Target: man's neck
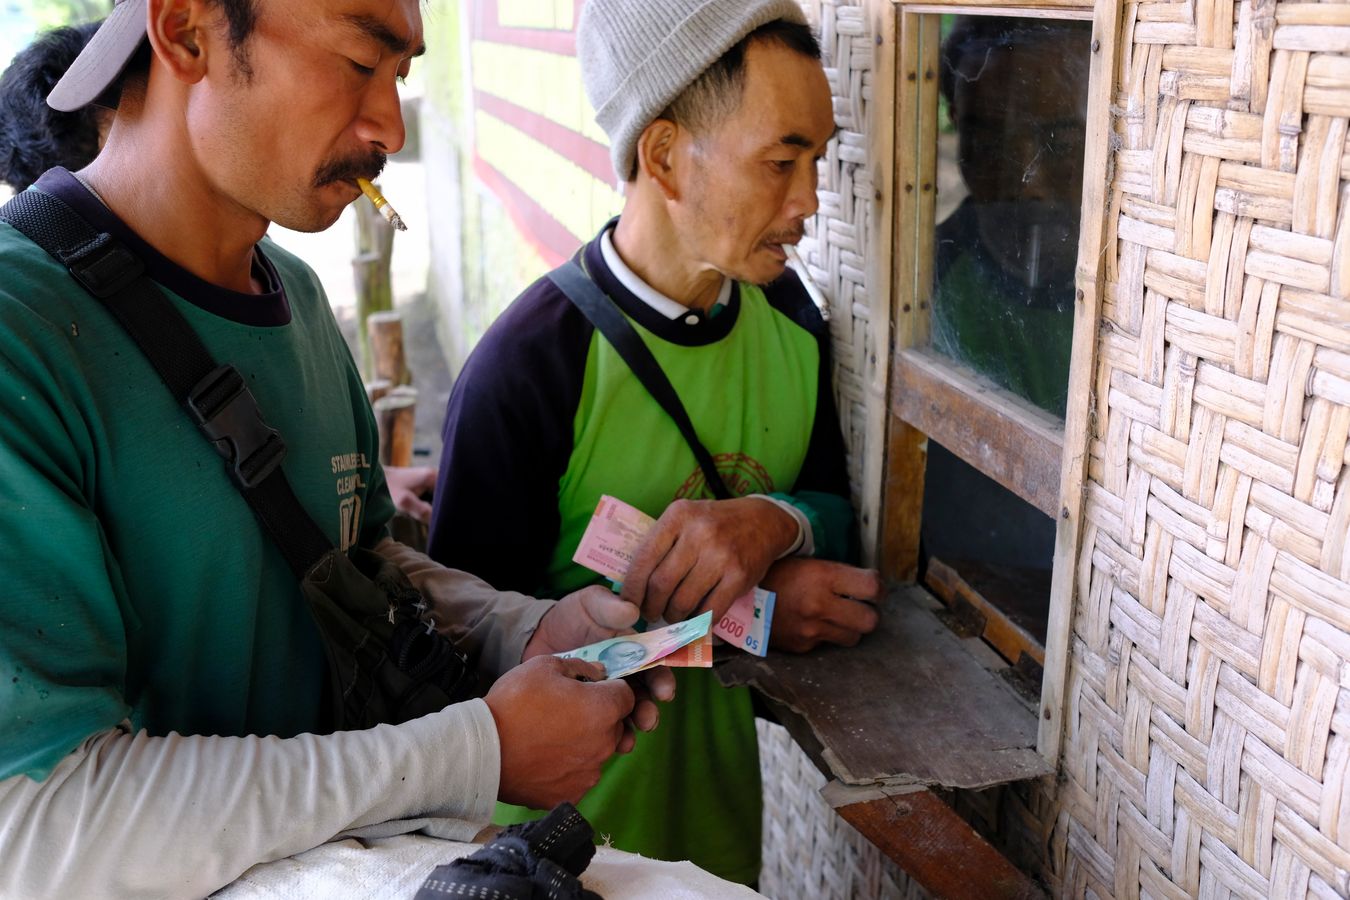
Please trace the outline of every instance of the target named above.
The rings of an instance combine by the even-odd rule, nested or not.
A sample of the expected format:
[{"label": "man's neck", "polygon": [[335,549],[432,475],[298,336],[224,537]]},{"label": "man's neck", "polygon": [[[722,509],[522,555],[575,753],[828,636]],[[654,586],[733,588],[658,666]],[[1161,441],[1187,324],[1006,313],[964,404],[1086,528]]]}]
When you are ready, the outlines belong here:
[{"label": "man's neck", "polygon": [[661,294],[689,308],[710,313],[719,296],[725,277],[716,270],[691,260],[685,254],[683,245],[667,218],[644,211],[640,204],[630,203],[626,205],[613,234],[614,247],[622,260],[644,282]]},{"label": "man's neck", "polygon": [[264,288],[253,279],[254,247],[265,233],[268,223],[211,190],[202,174],[189,161],[192,154],[174,152],[175,142],[146,140],[148,128],[142,122],[109,137],[108,145],[92,163],[78,174],[119,219],[160,252],[191,273],[215,285],[244,293],[260,293]]}]

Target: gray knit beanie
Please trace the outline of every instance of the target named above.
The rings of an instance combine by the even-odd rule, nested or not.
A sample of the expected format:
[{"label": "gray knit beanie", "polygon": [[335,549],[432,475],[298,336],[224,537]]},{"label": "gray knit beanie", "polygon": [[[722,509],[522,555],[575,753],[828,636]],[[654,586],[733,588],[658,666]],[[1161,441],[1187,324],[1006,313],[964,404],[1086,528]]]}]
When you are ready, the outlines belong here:
[{"label": "gray knit beanie", "polygon": [[632,171],[637,140],[644,129],[664,111],[696,79],[740,40],[759,26],[780,19],[806,24],[802,8],[796,0],[585,0],[577,31],[578,54],[585,89],[599,124],[610,137],[612,163],[620,180],[626,180]]}]

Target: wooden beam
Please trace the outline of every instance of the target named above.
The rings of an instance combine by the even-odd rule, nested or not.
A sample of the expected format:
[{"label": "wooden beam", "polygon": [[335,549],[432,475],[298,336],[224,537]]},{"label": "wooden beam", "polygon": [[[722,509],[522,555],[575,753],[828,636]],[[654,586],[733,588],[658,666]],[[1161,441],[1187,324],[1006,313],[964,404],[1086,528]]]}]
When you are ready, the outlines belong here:
[{"label": "wooden beam", "polygon": [[950,4],[939,1],[919,4],[905,5],[905,11],[909,13],[926,14],[979,15],[1007,17],[1090,21],[1093,16],[1092,7],[1085,5],[1057,5],[1042,7],[997,7],[965,2]]},{"label": "wooden beam", "polygon": [[837,812],[936,898],[995,900],[1038,900],[1047,896],[1037,884],[984,839],[947,804],[929,790],[842,806]]},{"label": "wooden beam", "polygon": [[879,567],[887,581],[903,584],[915,581],[918,570],[921,534],[922,502],[927,455],[927,436],[895,415],[888,415],[887,444],[886,450],[887,474],[883,487],[881,547]]},{"label": "wooden beam", "polygon": [[1060,470],[1063,445],[1062,426],[1057,418],[931,350],[912,348],[895,353],[891,411],[1006,488],[1051,517],[1059,513]]},{"label": "wooden beam", "polygon": [[392,309],[368,313],[365,322],[369,338],[374,378],[390,381],[395,386],[410,384],[411,378],[406,361],[402,314]]},{"label": "wooden beam", "polygon": [[1062,504],[1058,514],[1042,694],[1038,749],[1046,760],[1057,766],[1063,737],[1068,664],[1075,597],[1076,569],[1083,527],[1082,514],[1088,443],[1095,400],[1093,391],[1101,297],[1104,289],[1105,259],[1112,250],[1107,239],[1108,175],[1112,152],[1113,123],[1112,102],[1121,49],[1122,0],[1104,0],[1095,6],[1089,77],[1089,91],[1075,313],[1062,458],[1060,492]]},{"label": "wooden beam", "polygon": [[937,558],[929,560],[926,576],[926,585],[948,606],[955,609],[964,603],[981,621],[980,634],[1008,662],[1016,666],[1024,655],[1040,666],[1044,666],[1044,648],[1036,638],[1015,622],[968,583],[959,572]]},{"label": "wooden beam", "polygon": [[[928,343],[936,184],[936,141],[922,139],[926,122],[929,137],[936,134],[939,21],[936,17],[905,14],[894,20],[898,32],[894,47],[893,77],[895,105],[892,195],[894,204],[893,247],[890,270],[892,338],[895,349],[924,345]],[[879,566],[893,581],[912,582],[918,570],[924,472],[927,459],[927,438],[913,426],[892,415],[887,415],[885,473]]]},{"label": "wooden beam", "polygon": [[872,178],[871,225],[868,234],[866,277],[872,326],[870,351],[866,364],[867,407],[859,516],[863,558],[866,565],[884,568],[885,497],[888,483],[886,468],[887,423],[886,402],[890,371],[892,281],[891,274],[895,204],[893,170],[896,105],[897,16],[892,0],[863,0],[870,35],[874,36],[872,94],[866,108],[868,147],[867,165]]},{"label": "wooden beam", "polygon": [[906,14],[936,9],[942,12],[950,12],[958,8],[975,9],[986,15],[1012,15],[1019,11],[1038,10],[1057,10],[1092,9],[1094,5],[1090,0],[1019,0],[1014,5],[998,0],[924,0],[919,3],[900,3],[901,10]]},{"label": "wooden beam", "polygon": [[403,467],[411,467],[415,434],[415,413],[417,398],[417,390],[409,386],[398,386],[389,390],[373,403],[379,437],[381,465]]}]

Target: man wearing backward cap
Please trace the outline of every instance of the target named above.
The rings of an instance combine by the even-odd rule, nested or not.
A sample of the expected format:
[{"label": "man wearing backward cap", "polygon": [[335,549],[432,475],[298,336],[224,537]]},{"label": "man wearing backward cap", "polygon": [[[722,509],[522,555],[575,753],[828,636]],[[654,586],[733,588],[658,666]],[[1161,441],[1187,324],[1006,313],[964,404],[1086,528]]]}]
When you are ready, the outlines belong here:
[{"label": "man wearing backward cap", "polygon": [[[817,165],[836,129],[818,44],[794,0],[586,0],[576,39],[584,88],[611,143],[611,159],[626,196],[622,214],[576,254],[573,260],[627,318],[669,379],[731,497],[716,499],[689,443],[612,347],[548,277],[529,287],[485,334],[456,382],[449,404],[429,553],[443,562],[473,571],[499,588],[557,597],[597,579],[571,559],[601,495],[608,494],[660,518],[636,554],[621,591],[649,620],[679,621],[710,609],[716,622],[734,600],[758,584],[778,593],[771,640],[779,648],[804,651],[823,641],[851,645],[876,626],[877,575],[849,565],[854,524],[839,425],[831,397],[827,328],[785,259],[817,207]],[[723,690],[709,670],[678,669],[679,699],[663,710],[663,728],[640,737],[633,753],[612,763],[579,808],[616,847],[663,859],[688,859],[725,878],[751,883],[758,878],[761,804],[755,725],[747,689]],[[512,808],[498,821],[515,821],[531,813]]]},{"label": "man wearing backward cap", "polygon": [[[497,592],[471,576],[446,569],[386,537],[392,506],[378,461],[376,430],[362,384],[313,271],[263,237],[270,222],[309,232],[329,227],[404,140],[397,83],[423,48],[419,0],[121,0],[49,96],[51,106],[68,111],[93,103],[117,108],[103,151],[81,171],[49,170],[32,189],[62,201],[102,235],[88,246],[127,248],[217,361],[234,365],[287,448],[280,470],[328,545],[371,550],[399,565],[430,602],[434,623],[474,656],[488,694],[397,725],[323,734],[324,646],[289,563],[264,532],[219,459],[124,329],[59,261],[7,223],[0,230],[0,532],[5,550],[5,593],[0,616],[0,897],[205,896],[256,864],[305,851],[343,832],[415,817],[441,836],[470,840],[488,820],[496,799],[546,806],[577,799],[595,782],[605,759],[632,746],[631,726],[655,727],[656,707],[624,681],[601,682],[603,667],[551,655],[629,630],[638,610],[601,589],[578,592],[559,603]],[[674,688],[666,669],[656,669],[649,686],[663,700]]]}]

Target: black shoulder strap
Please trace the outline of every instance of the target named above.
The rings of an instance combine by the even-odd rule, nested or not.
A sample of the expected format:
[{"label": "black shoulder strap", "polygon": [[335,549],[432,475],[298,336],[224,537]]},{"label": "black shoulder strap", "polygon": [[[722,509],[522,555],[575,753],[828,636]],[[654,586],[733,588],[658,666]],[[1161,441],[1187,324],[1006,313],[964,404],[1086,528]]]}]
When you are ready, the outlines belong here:
[{"label": "black shoulder strap", "polygon": [[304,575],[333,545],[301,505],[280,467],[286,448],[280,435],[265,422],[241,374],[231,365],[217,365],[187,321],[145,273],[144,263],[112,235],[98,232],[63,201],[38,189],[18,193],[0,209],[0,217],[65,265],[79,283],[106,306],[134,340],[172,393],[227,463],[228,474],[298,577]]},{"label": "black shoulder strap", "polygon": [[717,470],[712,457],[698,437],[677,393],[657,361],[620,309],[592,280],[574,260],[570,260],[549,273],[549,278],[604,336],[651,395],[674,421],[693,453],[714,496],[720,499],[729,499],[732,495]]}]

